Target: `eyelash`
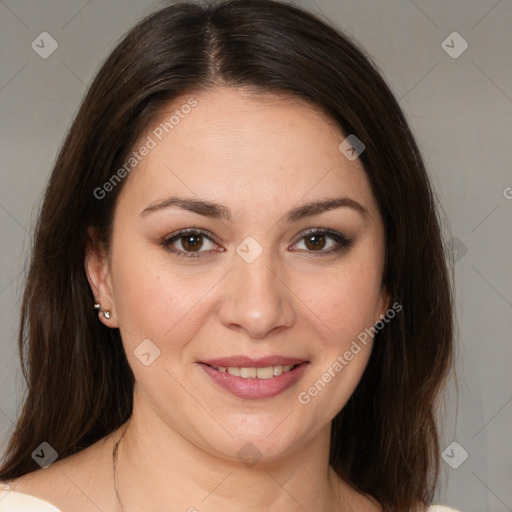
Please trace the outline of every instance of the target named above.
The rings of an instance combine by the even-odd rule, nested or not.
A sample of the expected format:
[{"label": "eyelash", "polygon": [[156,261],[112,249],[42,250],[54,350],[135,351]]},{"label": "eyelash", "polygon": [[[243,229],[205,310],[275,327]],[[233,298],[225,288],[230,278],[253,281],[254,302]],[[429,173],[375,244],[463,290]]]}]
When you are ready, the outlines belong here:
[{"label": "eyelash", "polygon": [[[352,243],[352,239],[350,239],[338,232],[322,228],[313,228],[302,234],[297,243],[312,235],[328,235],[328,237],[333,239],[338,244],[334,247],[326,251],[306,251],[310,253],[317,253],[321,257],[342,251],[351,247]],[[186,252],[179,250],[174,250],[170,247],[172,243],[189,234],[201,235],[214,243],[220,244],[216,237],[199,228],[189,228],[180,231],[167,238],[162,241],[162,246],[167,250],[180,257],[189,258],[199,258],[201,252],[206,252],[208,251],[190,252]]]}]

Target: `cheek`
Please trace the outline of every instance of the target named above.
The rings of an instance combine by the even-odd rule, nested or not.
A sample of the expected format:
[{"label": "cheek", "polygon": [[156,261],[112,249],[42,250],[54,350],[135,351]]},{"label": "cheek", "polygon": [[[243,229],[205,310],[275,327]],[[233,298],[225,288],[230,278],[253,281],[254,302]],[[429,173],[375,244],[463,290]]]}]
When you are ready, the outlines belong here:
[{"label": "cheek", "polygon": [[313,286],[309,282],[309,292],[305,284],[303,289],[308,298],[305,302],[311,311],[310,316],[317,319],[318,328],[327,333],[328,339],[333,340],[338,348],[357,335],[367,327],[374,325],[380,308],[381,290],[381,274],[378,261],[373,258],[370,260],[355,255],[336,272],[322,278]]},{"label": "cheek", "polygon": [[368,363],[372,347],[371,329],[374,325],[380,307],[381,281],[380,252],[374,248],[354,252],[335,273],[321,278],[321,286],[311,287],[308,297],[308,305],[311,311],[308,315],[314,324],[312,348],[316,363],[301,389],[298,398],[299,403],[305,407],[307,412],[316,417],[323,417],[325,421],[332,419],[343,407],[356,388]]},{"label": "cheek", "polygon": [[[150,250],[146,247],[132,248],[131,253],[113,260],[112,273],[115,293],[116,311],[126,351],[131,351],[145,339],[151,339],[160,350],[163,356],[172,353],[175,361],[177,354],[200,329],[206,318],[207,293],[219,279],[212,273],[181,270],[178,265],[170,265],[165,256],[159,253],[160,249]],[[116,254],[121,254],[121,243]]]},{"label": "cheek", "polygon": [[349,274],[338,287],[332,289],[332,300],[317,301],[318,320],[314,315],[310,315],[314,320],[313,330],[314,334],[311,345],[314,362],[309,375],[298,391],[297,398],[303,414],[311,418],[311,421],[321,424],[332,420],[345,405],[358,385],[366,367],[371,354],[373,340],[371,336],[378,293],[380,286],[378,282],[371,279],[364,283],[355,276]]}]

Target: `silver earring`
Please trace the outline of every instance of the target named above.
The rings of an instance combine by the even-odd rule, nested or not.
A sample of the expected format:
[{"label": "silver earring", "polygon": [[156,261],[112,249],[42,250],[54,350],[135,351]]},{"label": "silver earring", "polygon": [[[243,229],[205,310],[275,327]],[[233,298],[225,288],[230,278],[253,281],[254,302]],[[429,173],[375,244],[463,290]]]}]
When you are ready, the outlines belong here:
[{"label": "silver earring", "polygon": [[104,311],[99,303],[95,303],[94,306],[94,308],[100,310],[103,315],[106,319],[110,319],[111,312],[110,310]]}]

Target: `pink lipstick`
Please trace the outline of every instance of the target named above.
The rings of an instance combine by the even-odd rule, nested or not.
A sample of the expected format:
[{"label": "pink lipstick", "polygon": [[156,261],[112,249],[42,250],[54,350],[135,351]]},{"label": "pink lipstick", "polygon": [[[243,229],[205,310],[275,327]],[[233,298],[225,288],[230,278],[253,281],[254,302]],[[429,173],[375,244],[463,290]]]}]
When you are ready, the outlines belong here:
[{"label": "pink lipstick", "polygon": [[199,362],[200,366],[215,383],[235,396],[247,399],[260,399],[273,397],[283,392],[298,382],[309,365],[309,361],[301,359],[282,356],[269,356],[257,359],[253,359],[245,356],[234,356],[207,360]]}]

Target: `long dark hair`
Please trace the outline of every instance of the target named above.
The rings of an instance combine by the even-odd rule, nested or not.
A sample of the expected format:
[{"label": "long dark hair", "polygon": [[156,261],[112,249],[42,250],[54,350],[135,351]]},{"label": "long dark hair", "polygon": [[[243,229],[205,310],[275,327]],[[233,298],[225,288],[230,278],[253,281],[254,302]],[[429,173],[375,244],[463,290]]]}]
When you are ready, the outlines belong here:
[{"label": "long dark hair", "polygon": [[332,118],[346,135],[355,134],[366,146],[360,158],[369,179],[385,225],[386,249],[383,283],[392,300],[402,305],[404,310],[377,333],[370,361],[356,392],[333,421],[330,462],[335,471],[362,492],[375,497],[386,511],[418,510],[431,503],[439,469],[439,453],[436,408],[440,390],[452,365],[452,300],[450,278],[444,254],[437,203],[416,144],[396,100],[370,60],[353,42],[322,20],[294,6],[270,0],[235,0],[205,3],[180,2],[156,12],[135,26],[113,51],[99,71],[86,96],[61,149],[47,187],[37,225],[21,313],[19,344],[28,391],[24,405],[6,452],[0,478],[10,480],[38,468],[30,454],[44,440],[52,445],[61,459],[84,448],[120,427],[131,415],[134,378],[126,360],[118,330],[109,329],[99,322],[83,266],[89,227],[95,227],[100,241],[108,247],[116,198],[122,188],[122,181],[100,200],[95,193],[122,166],[133,147],[169,102],[179,95],[221,86],[244,87],[308,100]]}]

